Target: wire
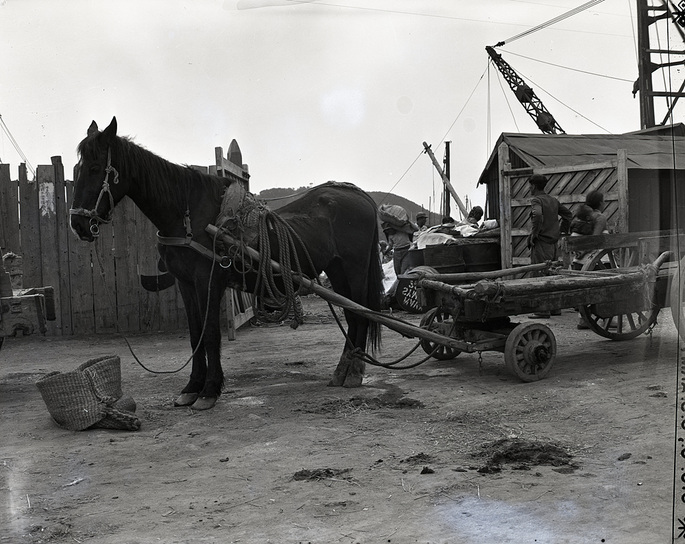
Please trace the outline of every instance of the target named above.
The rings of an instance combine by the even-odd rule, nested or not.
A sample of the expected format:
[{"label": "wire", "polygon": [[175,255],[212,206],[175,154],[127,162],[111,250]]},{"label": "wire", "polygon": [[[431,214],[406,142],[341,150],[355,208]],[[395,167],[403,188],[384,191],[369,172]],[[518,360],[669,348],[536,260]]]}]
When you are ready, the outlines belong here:
[{"label": "wire", "polygon": [[9,129],[2,118],[2,116],[0,113],[0,127],[7,136],[15,149],[22,159],[35,178],[35,170],[31,164],[28,160],[9,130]]},{"label": "wire", "polygon": [[609,130],[596,123],[576,110],[572,108],[553,95],[538,84],[520,72],[519,73],[522,77],[543,91],[559,103],[576,114],[607,133],[612,134]]},{"label": "wire", "polygon": [[[463,106],[443,136],[440,140],[438,145],[442,144],[446,139],[450,131],[456,123],[470,101],[487,71],[487,66],[486,68],[479,78],[477,82]],[[384,202],[387,197],[391,194],[394,189],[407,174],[422,155],[426,152],[422,149],[417,156],[405,171],[388,191],[383,198],[381,202]]]},{"label": "wire", "polygon": [[487,66],[485,70],[484,70],[466,101],[454,120],[450,125],[442,138],[441,137],[440,143],[442,143],[446,140],[447,136],[458,120],[464,111],[466,107],[469,103],[474,94],[488,70]]},{"label": "wire", "polygon": [[633,0],[627,0],[629,8],[630,17],[631,21],[631,29],[633,37],[634,50],[636,59],[636,65],[639,65],[639,54],[636,34],[635,31],[635,16],[633,15],[632,6]]},{"label": "wire", "polygon": [[495,47],[499,47],[516,40],[548,27],[559,22],[571,17],[604,1],[605,0],[590,0],[590,1],[548,21],[503,41],[496,44]]},{"label": "wire", "polygon": [[634,79],[630,79],[607,75],[574,68],[553,63],[530,57],[520,54],[514,53],[510,51],[506,51],[507,55],[511,55],[523,58],[544,64],[568,70],[585,74],[590,75],[626,82],[633,83]]},{"label": "wire", "polygon": [[497,79],[498,82],[503,94],[514,123],[518,132],[520,132],[520,129],[518,125],[512,108],[509,99],[509,93],[505,89],[502,83],[502,78],[500,73]]},{"label": "wire", "polygon": [[384,196],[381,202],[385,202],[385,199],[391,194],[394,189],[407,174],[425,151],[422,150],[413,161],[405,171],[394,184]]}]

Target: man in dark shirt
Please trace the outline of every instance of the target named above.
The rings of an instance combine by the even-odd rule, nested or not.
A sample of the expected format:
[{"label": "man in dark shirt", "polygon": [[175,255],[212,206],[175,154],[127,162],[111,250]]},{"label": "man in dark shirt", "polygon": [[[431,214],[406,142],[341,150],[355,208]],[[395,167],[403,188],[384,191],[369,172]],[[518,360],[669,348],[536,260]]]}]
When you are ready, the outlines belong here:
[{"label": "man in dark shirt", "polygon": [[[528,246],[531,251],[531,264],[536,264],[557,259],[557,244],[561,234],[567,234],[573,215],[571,211],[554,197],[548,194],[544,190],[548,180],[544,175],[536,174],[529,179],[530,190],[532,195],[530,217],[532,225],[531,232],[528,238]],[[545,312],[533,314],[537,318],[550,318],[550,313]],[[560,315],[560,310],[553,311],[553,315]]]},{"label": "man in dark shirt", "polygon": [[572,212],[555,198],[545,192],[544,188],[548,181],[545,176],[538,174],[531,176],[529,182],[532,195],[530,217],[532,225],[531,232],[528,238],[528,246],[531,250],[531,265],[557,259],[557,243],[562,233],[567,234],[573,216]]}]

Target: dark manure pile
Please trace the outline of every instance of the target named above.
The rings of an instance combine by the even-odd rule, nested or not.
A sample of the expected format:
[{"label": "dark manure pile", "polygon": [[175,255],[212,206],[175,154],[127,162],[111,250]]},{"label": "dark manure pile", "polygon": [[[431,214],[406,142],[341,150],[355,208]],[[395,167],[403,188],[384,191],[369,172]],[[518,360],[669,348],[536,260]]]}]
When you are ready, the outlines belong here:
[{"label": "dark manure pile", "polygon": [[317,481],[335,479],[337,478],[349,480],[350,478],[348,473],[352,470],[348,468],[344,469],[321,468],[319,469],[305,469],[298,471],[293,475],[292,479],[296,481]]},{"label": "dark manure pile", "polygon": [[483,445],[481,452],[474,455],[478,457],[486,457],[486,463],[477,470],[482,473],[494,473],[502,471],[502,465],[510,465],[513,470],[530,470],[534,466],[545,465],[557,467],[556,471],[562,473],[571,473],[580,467],[573,462],[573,457],[561,447],[552,443],[533,441],[517,438],[511,439],[507,438]]}]

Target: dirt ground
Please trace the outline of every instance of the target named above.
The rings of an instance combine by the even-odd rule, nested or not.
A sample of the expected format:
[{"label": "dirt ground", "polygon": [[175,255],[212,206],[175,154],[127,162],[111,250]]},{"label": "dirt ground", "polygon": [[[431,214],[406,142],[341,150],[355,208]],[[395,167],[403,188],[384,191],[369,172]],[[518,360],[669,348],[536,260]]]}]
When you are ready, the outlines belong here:
[{"label": "dirt ground", "polygon": [[[316,297],[305,297],[306,323],[293,332],[287,325],[247,326],[239,331],[237,342],[224,342],[225,392],[213,410],[198,413],[172,405],[190,372],[154,376],[135,363],[121,336],[58,339],[42,337],[7,338],[0,353],[0,495],[0,543],[78,542],[103,544],[236,542],[247,543],[652,543],[672,541],[674,427],[679,343],[668,310],[663,310],[653,336],[615,343],[587,331],[576,331],[576,315],[569,309],[547,321],[556,335],[559,353],[550,375],[542,381],[524,384],[506,371],[501,353],[463,354],[451,361],[432,361],[407,371],[369,367],[362,389],[327,388],[343,341],[324,303]],[[34,383],[49,371],[69,371],[92,357],[110,354],[121,356],[123,390],[135,399],[143,428],[136,432],[100,429],[77,432],[61,429],[52,420]],[[135,336],[128,338],[142,361],[155,370],[170,370],[181,366],[189,352],[186,332]],[[386,331],[381,359],[388,361],[412,347],[415,342]],[[400,314],[416,323],[420,316]]]}]

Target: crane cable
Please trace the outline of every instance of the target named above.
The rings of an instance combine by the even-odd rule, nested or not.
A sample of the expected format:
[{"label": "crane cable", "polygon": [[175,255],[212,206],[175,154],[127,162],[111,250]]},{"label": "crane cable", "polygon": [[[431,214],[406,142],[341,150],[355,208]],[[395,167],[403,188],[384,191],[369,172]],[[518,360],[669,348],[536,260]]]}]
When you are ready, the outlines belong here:
[{"label": "crane cable", "polygon": [[573,9],[546,22],[525,31],[508,39],[497,43],[494,47],[500,47],[513,41],[529,35],[564,20],[600,3],[605,0],[591,0]]},{"label": "crane cable", "polygon": [[507,55],[511,55],[555,67],[588,75],[610,79],[620,81],[633,83],[634,79],[623,78],[600,73],[592,72],[546,61],[539,59],[520,54],[515,53],[510,51],[506,51]]}]

